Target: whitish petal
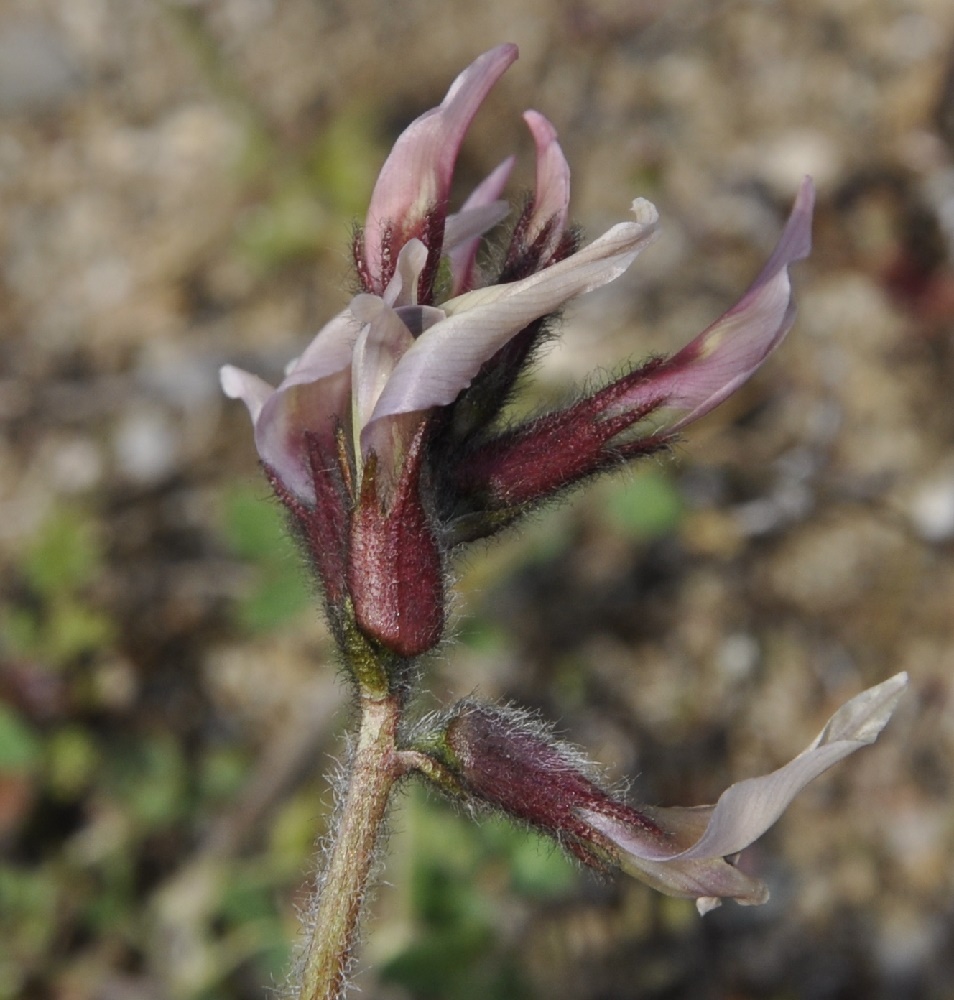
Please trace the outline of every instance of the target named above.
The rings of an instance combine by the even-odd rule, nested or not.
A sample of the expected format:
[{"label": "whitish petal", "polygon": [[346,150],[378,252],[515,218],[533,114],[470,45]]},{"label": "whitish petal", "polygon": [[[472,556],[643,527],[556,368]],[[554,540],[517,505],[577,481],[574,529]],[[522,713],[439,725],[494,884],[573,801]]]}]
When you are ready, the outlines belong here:
[{"label": "whitish petal", "polygon": [[[651,835],[637,826],[588,810],[581,810],[579,815],[623,850],[626,862],[645,872],[644,862],[660,863],[652,869],[673,890],[684,875],[669,874],[666,864],[683,870],[685,862],[705,862],[735,855],[753,842],[776,822],[800,790],[834,764],[864,746],[873,743],[890,718],[907,684],[907,674],[901,673],[855,697],[836,712],[810,746],[787,765],[767,775],[738,782],[724,792],[714,807],[684,808],[652,808],[643,811],[667,836]],[[714,884],[698,894],[704,896],[723,896]],[[696,875],[704,869],[693,867]]]},{"label": "whitish petal", "polygon": [[395,311],[380,298],[370,295],[359,295],[352,301],[351,308],[357,319],[364,324],[355,346],[352,373],[353,428],[355,436],[355,453],[360,454],[362,450],[360,444],[362,432],[369,420],[379,396],[399,359],[414,342],[411,333]]},{"label": "whitish petal", "polygon": [[814,193],[812,182],[807,178],[799,191],[793,210],[779,242],[759,276],[738,303],[619,402],[617,408],[636,408],[655,400],[663,400],[664,411],[661,426],[672,432],[703,416],[734,392],[749,379],[781,341],[794,322],[795,308],[788,270],[791,264],[806,257],[811,249],[811,221]]},{"label": "whitish petal", "polygon": [[421,240],[411,239],[400,251],[394,273],[382,297],[387,304],[393,307],[416,304],[417,300],[418,282],[427,260],[427,249]]},{"label": "whitish petal", "polygon": [[459,212],[449,215],[445,221],[444,244],[445,252],[457,249],[465,242],[481,235],[504,218],[509,211],[509,203],[500,199],[517,158],[510,156],[496,167],[470,194],[463,204]]},{"label": "whitish petal", "polygon": [[339,425],[347,427],[350,392],[350,370],[344,369],[314,381],[285,382],[267,401],[255,426],[255,443],[261,459],[273,469],[288,489],[306,503],[314,503],[315,497],[307,439],[309,433],[323,443],[326,452],[333,449],[335,429]]},{"label": "whitish petal", "polygon": [[570,169],[558,141],[555,127],[541,114],[530,109],[523,116],[532,134],[536,149],[536,184],[532,215],[529,221],[526,242],[531,244],[547,225],[552,225],[546,254],[540,254],[543,260],[556,249],[565,228],[568,216],[570,192]]},{"label": "whitish petal", "polygon": [[220,383],[223,391],[227,397],[243,401],[248,409],[253,425],[257,421],[263,406],[275,390],[272,386],[259,377],[231,365],[225,365],[220,370]]},{"label": "whitish petal", "polygon": [[444,251],[449,260],[452,274],[452,295],[457,295],[472,285],[474,264],[481,236],[506,217],[510,210],[509,203],[499,200],[515,162],[515,157],[511,156],[500,164],[470,195],[459,212],[448,217],[445,224]]},{"label": "whitish petal", "polygon": [[695,808],[640,808],[641,822],[626,822],[622,817],[591,810],[579,810],[579,815],[617,849],[621,868],[667,894],[696,899],[701,914],[718,905],[720,898],[732,898],[749,905],[766,902],[769,893],[763,883],[740,872],[730,859],[764,833],[778,818],[805,785],[837,761],[877,738],[893,711],[906,685],[906,674],[900,674],[852,699],[833,716],[814,742],[797,758],[772,774],[732,785],[715,805]]},{"label": "whitish petal", "polygon": [[322,327],[299,358],[289,367],[279,389],[284,389],[291,385],[315,381],[350,367],[352,351],[359,327],[349,309],[345,309]]},{"label": "whitish petal", "polygon": [[381,417],[449,404],[468,386],[486,360],[529,323],[562,307],[568,300],[611,282],[622,274],[641,250],[655,238],[658,215],[652,204],[640,199],[632,204],[638,221],[616,225],[596,241],[569,258],[520,281],[478,289],[443,303],[447,318],[426,331],[401,359],[379,400],[374,416]]},{"label": "whitish petal", "polygon": [[288,489],[307,503],[313,502],[315,497],[305,436],[309,433],[330,442],[338,425],[347,426],[350,418],[349,396],[351,356],[359,325],[349,310],[344,310],[322,328],[299,358],[291,365],[285,378],[274,392],[264,393],[266,383],[229,366],[222,373],[223,387],[227,393],[243,399],[253,414],[256,447],[261,459],[274,470]]},{"label": "whitish petal", "polygon": [[420,226],[428,212],[446,204],[457,155],[467,129],[490,89],[518,56],[517,46],[506,43],[484,53],[456,78],[441,105],[416,119],[397,140],[380,173],[371,198],[365,229],[365,257],[372,280],[380,284],[383,242],[388,228],[392,229],[393,251],[398,250],[408,237],[420,235]]},{"label": "whitish petal", "polygon": [[776,822],[794,798],[806,785],[840,760],[859,749],[874,742],[890,718],[907,685],[907,673],[899,673],[885,682],[858,695],[841,708],[807,749],[787,765],[768,775],[739,782],[727,789],[717,801],[705,832],[700,840],[682,856],[688,858],[720,857],[737,853],[757,839]]}]

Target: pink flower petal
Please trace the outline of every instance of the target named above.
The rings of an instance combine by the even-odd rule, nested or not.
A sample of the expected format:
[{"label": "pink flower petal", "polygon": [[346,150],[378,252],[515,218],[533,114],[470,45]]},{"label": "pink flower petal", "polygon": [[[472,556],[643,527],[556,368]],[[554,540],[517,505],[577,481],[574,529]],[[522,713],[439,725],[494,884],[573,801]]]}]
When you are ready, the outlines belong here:
[{"label": "pink flower petal", "polygon": [[352,389],[353,429],[356,440],[355,454],[362,454],[361,439],[379,396],[399,359],[414,342],[412,334],[394,310],[383,299],[370,295],[359,295],[352,301],[351,309],[356,318],[364,324],[355,347],[352,368]]},{"label": "pink flower petal", "polygon": [[220,384],[225,395],[232,399],[238,399],[244,402],[249,412],[253,425],[257,420],[263,407],[275,390],[271,385],[255,375],[231,365],[225,365],[220,370]]},{"label": "pink flower petal", "polygon": [[257,451],[262,461],[272,468],[289,490],[307,503],[314,502],[315,497],[305,436],[306,432],[332,439],[337,423],[346,424],[350,412],[349,391],[352,353],[359,326],[349,309],[344,310],[322,328],[299,358],[289,366],[288,373],[276,390],[261,379],[232,366],[224,366],[220,374],[223,392],[246,403],[253,421]]},{"label": "pink flower petal", "polygon": [[266,402],[255,425],[256,448],[263,462],[272,468],[289,491],[308,504],[315,503],[315,493],[306,434],[310,434],[324,441],[326,451],[333,453],[335,429],[340,423],[347,426],[350,391],[350,370],[343,369],[313,381],[301,378],[297,381],[286,380]]},{"label": "pink flower petal", "polygon": [[353,347],[358,333],[359,326],[348,308],[339,313],[321,328],[303,352],[289,367],[279,389],[281,391],[292,385],[313,382],[350,367]]},{"label": "pink flower petal", "polygon": [[536,186],[533,207],[525,239],[529,245],[541,234],[545,227],[550,226],[547,251],[539,256],[544,262],[557,247],[567,223],[570,194],[570,169],[557,139],[557,132],[551,123],[541,114],[529,109],[523,116],[532,134],[536,149]]},{"label": "pink flower petal", "polygon": [[662,400],[665,417],[662,425],[669,434],[703,416],[734,392],[749,379],[782,340],[794,322],[795,309],[788,269],[793,263],[806,257],[811,249],[811,224],[814,190],[811,180],[806,178],[801,187],[791,214],[779,242],[762,271],[737,304],[619,401],[613,410],[634,409],[654,400]]},{"label": "pink flower petal", "polygon": [[907,685],[907,674],[901,673],[851,699],[837,711],[809,747],[788,764],[767,775],[735,783],[721,795],[716,805],[696,808],[655,808],[639,810],[664,832],[665,839],[643,826],[589,809],[578,810],[585,821],[620,849],[620,864],[669,894],[708,897],[730,896],[748,902],[764,901],[726,890],[728,882],[737,882],[741,890],[755,892],[760,884],[741,875],[750,885],[738,881],[737,869],[720,861],[741,852],[773,825],[796,796],[812,780],[851,753],[874,742],[890,718]]},{"label": "pink flower petal", "polygon": [[411,239],[404,246],[399,253],[394,273],[382,297],[387,304],[393,307],[416,304],[419,278],[426,264],[428,254],[425,245],[419,239]]},{"label": "pink flower petal", "polygon": [[632,206],[638,221],[618,224],[601,237],[571,257],[519,281],[472,291],[443,304],[447,318],[427,330],[402,357],[375,407],[374,418],[450,404],[468,386],[486,360],[529,323],[562,307],[568,300],[613,281],[627,269],[639,252],[655,238],[658,215],[651,203],[639,198]]},{"label": "pink flower petal", "polygon": [[[464,203],[460,212],[447,218],[444,236],[444,250],[450,261],[452,277],[452,295],[458,295],[472,286],[474,263],[481,236],[509,214],[509,204],[498,200],[504,189],[515,162],[515,157],[511,156],[498,165],[474,190]],[[465,219],[468,226],[464,230]]]},{"label": "pink flower petal", "polygon": [[857,750],[874,742],[889,720],[907,685],[907,674],[899,673],[885,682],[861,693],[839,709],[809,747],[788,764],[766,776],[745,780],[732,785],[718,799],[704,834],[699,841],[681,856],[687,858],[720,857],[737,853],[757,839],[776,822],[798,793],[810,782],[836,763]]},{"label": "pink flower petal", "polygon": [[388,249],[395,254],[410,237],[419,236],[427,213],[446,206],[456,159],[465,133],[490,89],[518,57],[517,46],[505,43],[481,55],[456,78],[441,105],[417,118],[398,138],[380,173],[371,198],[364,234],[364,249],[367,268],[376,292],[383,292],[384,273],[382,265]]}]

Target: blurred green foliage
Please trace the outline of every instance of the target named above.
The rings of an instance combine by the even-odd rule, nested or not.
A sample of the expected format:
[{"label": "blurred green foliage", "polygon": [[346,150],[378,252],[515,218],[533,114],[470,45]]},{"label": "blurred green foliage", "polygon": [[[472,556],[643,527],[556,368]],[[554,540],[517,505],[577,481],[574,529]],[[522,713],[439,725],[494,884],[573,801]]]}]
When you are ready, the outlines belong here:
[{"label": "blurred green foliage", "polygon": [[41,758],[41,741],[33,728],[26,723],[12,707],[0,703],[0,772],[28,772],[33,770]]},{"label": "blurred green foliage", "polygon": [[601,484],[605,499],[604,510],[611,523],[622,535],[637,541],[649,540],[671,534],[677,530],[684,512],[682,499],[671,477],[663,467],[645,464],[625,475]]},{"label": "blurred green foliage", "polygon": [[227,543],[234,553],[251,564],[254,581],[248,593],[237,605],[237,614],[240,625],[253,632],[273,630],[290,621],[314,603],[313,594],[301,565],[301,559],[289,534],[283,514],[274,500],[263,498],[261,492],[248,488],[236,488],[225,495],[223,527]]},{"label": "blurred green foliage", "polygon": [[103,558],[91,516],[79,508],[65,508],[53,511],[26,546],[19,567],[30,599],[0,608],[0,631],[4,643],[11,653],[38,660],[51,668],[64,667],[81,655],[101,649],[111,641],[115,631],[109,617],[96,607],[90,592],[102,572]]},{"label": "blurred green foliage", "polygon": [[350,224],[363,216],[383,153],[376,144],[372,129],[374,118],[362,109],[352,108],[325,124],[311,144],[293,155],[277,150],[259,131],[249,130],[248,148],[243,159],[244,172],[253,174],[265,181],[265,191],[259,203],[245,215],[238,233],[238,248],[245,257],[262,269],[274,269],[299,260],[309,260],[345,243]]},{"label": "blurred green foliage", "polygon": [[569,892],[576,882],[576,869],[550,841],[496,816],[482,816],[477,823],[415,786],[408,794],[405,816],[408,842],[406,902],[411,933],[409,941],[382,966],[381,979],[405,986],[415,997],[454,1000],[517,1000],[530,994],[521,977],[519,956],[508,950],[501,932],[502,906],[519,906],[521,901],[554,899]]}]

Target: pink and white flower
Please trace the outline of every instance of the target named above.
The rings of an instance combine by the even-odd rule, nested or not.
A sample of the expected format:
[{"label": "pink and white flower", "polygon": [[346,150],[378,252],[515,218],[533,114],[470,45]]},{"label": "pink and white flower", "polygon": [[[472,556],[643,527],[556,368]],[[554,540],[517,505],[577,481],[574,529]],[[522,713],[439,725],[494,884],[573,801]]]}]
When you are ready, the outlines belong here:
[{"label": "pink and white flower", "polygon": [[[494,531],[538,500],[597,470],[665,445],[676,431],[710,410],[749,378],[789,330],[795,314],[788,267],[809,253],[813,191],[806,180],[779,243],[760,275],[737,305],[670,359],[639,368],[572,407],[502,432],[495,423],[516,379],[544,335],[549,319],[575,298],[616,280],[657,235],[658,212],[643,198],[632,203],[632,216],[580,249],[568,222],[570,172],[552,124],[536,110],[524,114],[536,151],[535,193],[513,224],[508,251],[490,279],[476,265],[482,237],[509,214],[502,195],[514,160],[506,159],[479,185],[456,213],[447,211],[454,168],[464,135],[490,89],[518,56],[515,45],[502,45],[480,56],[455,80],[440,106],[422,115],[398,138],[377,179],[364,227],[352,248],[363,291],[321,329],[276,388],[231,365],[221,370],[224,393],[245,403],[253,421],[256,447],[276,490],[316,546],[332,549],[314,555],[328,594],[344,594],[343,572],[360,581],[367,573],[351,564],[353,513],[361,503],[376,504],[381,516],[360,518],[366,531],[402,534],[385,526],[397,497],[426,508],[415,518],[433,554],[428,572],[441,572],[447,546]],[[390,560],[393,548],[381,541],[359,547]],[[373,467],[371,486],[363,488],[367,468]],[[429,642],[441,630],[425,628]]]}]

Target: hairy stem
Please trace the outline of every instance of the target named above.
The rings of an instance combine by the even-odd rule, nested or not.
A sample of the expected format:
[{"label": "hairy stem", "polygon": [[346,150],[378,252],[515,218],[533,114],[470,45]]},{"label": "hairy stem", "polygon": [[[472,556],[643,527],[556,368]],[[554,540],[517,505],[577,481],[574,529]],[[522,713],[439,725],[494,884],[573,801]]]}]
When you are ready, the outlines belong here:
[{"label": "hairy stem", "polygon": [[347,971],[356,941],[362,906],[375,860],[377,842],[394,782],[405,769],[395,751],[395,735],[401,706],[394,696],[374,697],[366,695],[361,698],[361,720],[357,746],[351,764],[348,788],[325,872],[321,878],[303,964],[298,1000],[337,1000],[343,995]]}]

